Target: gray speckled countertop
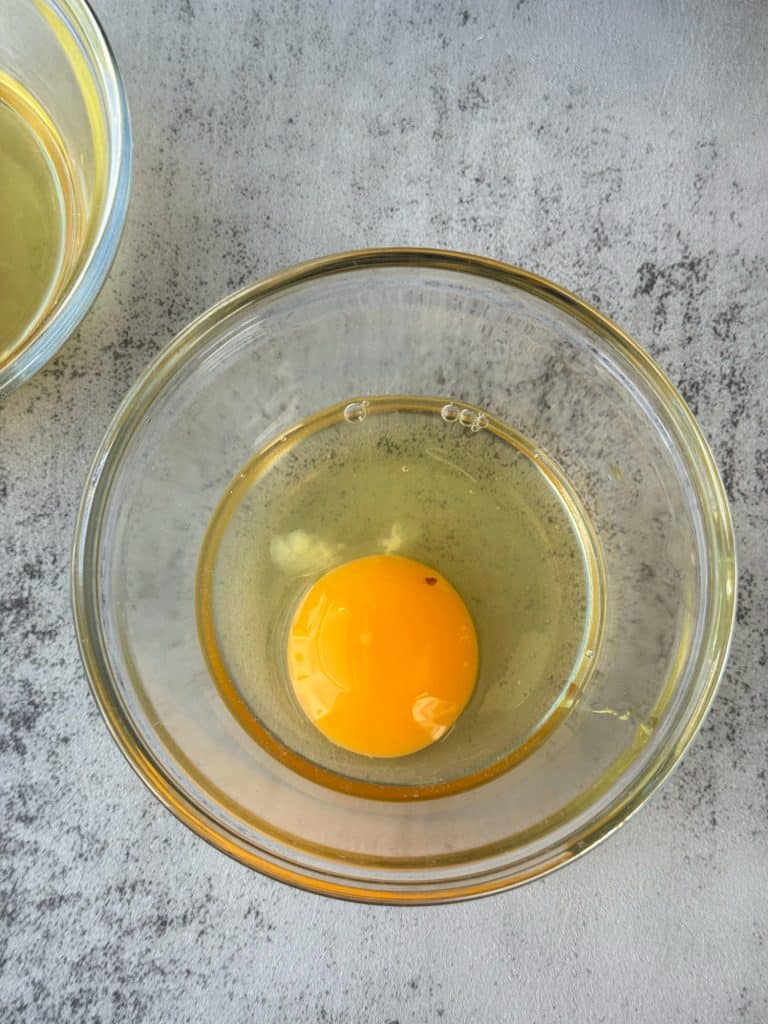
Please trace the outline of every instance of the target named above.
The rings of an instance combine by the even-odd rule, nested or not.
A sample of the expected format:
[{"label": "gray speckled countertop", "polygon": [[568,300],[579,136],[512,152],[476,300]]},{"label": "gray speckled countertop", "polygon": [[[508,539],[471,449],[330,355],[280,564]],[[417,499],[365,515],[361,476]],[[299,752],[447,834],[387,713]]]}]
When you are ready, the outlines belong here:
[{"label": "gray speckled countertop", "polygon": [[[500,1021],[763,1022],[768,1018],[768,709],[767,669],[768,351],[766,344],[768,151],[768,6],[762,2],[557,2],[553,0],[385,3],[317,0],[99,0],[97,6],[124,72],[133,114],[136,162],[133,197],[124,240],[108,283],[81,329],[54,361],[0,407],[0,814],[0,1018],[9,1021],[306,1021],[313,1024]],[[406,910],[348,905],[293,891],[249,872],[194,837],[150,796],[109,739],[89,692],[75,646],[68,594],[69,543],[86,468],[117,403],[151,356],[189,319],[242,282],[309,256],[355,247],[398,243],[453,247],[492,255],[542,272],[598,304],[649,348],[685,394],[713,445],[733,503],[741,566],[741,600],[731,662],[711,715],[680,768],[646,808],[604,845],[568,869],[516,892],[460,906]]]}]

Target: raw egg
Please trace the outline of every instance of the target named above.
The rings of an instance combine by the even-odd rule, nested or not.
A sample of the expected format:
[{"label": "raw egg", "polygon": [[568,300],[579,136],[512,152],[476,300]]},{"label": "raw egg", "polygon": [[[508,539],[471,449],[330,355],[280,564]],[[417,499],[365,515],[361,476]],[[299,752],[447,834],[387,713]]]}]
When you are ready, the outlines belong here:
[{"label": "raw egg", "polygon": [[478,645],[474,623],[460,595],[438,571],[415,560],[393,555],[375,555],[350,561],[327,572],[314,583],[301,600],[290,625],[287,648],[288,673],[299,704],[312,723],[333,743],[359,754],[375,757],[395,757],[413,753],[436,741],[449,730],[470,699],[477,677]]}]

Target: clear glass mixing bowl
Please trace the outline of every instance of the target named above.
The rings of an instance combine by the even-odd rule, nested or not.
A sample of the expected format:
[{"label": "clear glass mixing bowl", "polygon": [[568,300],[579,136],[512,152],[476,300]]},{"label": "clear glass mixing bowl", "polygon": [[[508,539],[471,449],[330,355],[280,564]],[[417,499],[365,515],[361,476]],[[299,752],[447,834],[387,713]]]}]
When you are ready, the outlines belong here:
[{"label": "clear glass mixing bowl", "polygon": [[128,110],[123,85],[111,50],[98,21],[85,0],[0,0],[0,76],[13,86],[17,85],[42,119],[51,121],[68,174],[71,193],[66,214],[67,253],[45,308],[39,311],[28,331],[8,347],[0,346],[0,394],[24,382],[57,352],[78,325],[97,296],[115,257],[127,210],[131,173],[131,139]]},{"label": "clear glass mixing bowl", "polygon": [[[703,436],[679,394],[649,357],[610,321],[573,295],[523,270],[474,256],[429,250],[393,249],[358,252],[316,260],[270,277],[227,298],[190,325],[159,355],[128,395],[106,435],[89,475],[77,525],[73,570],[74,611],[83,659],[104,718],[125,755],[153,792],[185,823],[222,850],[268,875],[321,893],[369,901],[416,903],[466,898],[514,886],[563,865],[605,837],[638,808],[675,765],[702,722],[723,669],[733,625],[735,566],[731,521],[723,487]],[[207,526],[224,489],[256,450],[302,419],[347,397],[385,394],[443,395],[482,407],[529,437],[564,469],[591,516],[604,556],[606,622],[592,677],[564,720],[529,756],[484,786],[426,801],[392,803],[317,784],[271,756],[238,725],[212,683],[197,637],[194,591],[196,567]]]}]

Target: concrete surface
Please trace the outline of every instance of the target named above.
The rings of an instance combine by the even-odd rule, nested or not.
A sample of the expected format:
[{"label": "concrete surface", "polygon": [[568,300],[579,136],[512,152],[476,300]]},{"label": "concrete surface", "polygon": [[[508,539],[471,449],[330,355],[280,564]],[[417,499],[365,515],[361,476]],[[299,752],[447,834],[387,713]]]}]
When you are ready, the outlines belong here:
[{"label": "concrete surface", "polygon": [[[765,84],[768,6],[755,2],[501,2],[264,0],[99,0],[97,6],[124,70],[134,119],[136,170],[129,222],[113,273],[82,329],[51,364],[0,408],[0,592],[2,855],[0,1018],[9,1021],[305,1021],[316,1024],[501,1021],[762,1022],[768,1019],[768,721],[767,657],[768,361],[766,349],[768,92]],[[90,697],[75,645],[68,596],[68,548],[86,467],[122,395],[148,360],[189,318],[242,282],[308,256],[379,243],[429,244],[486,253],[539,270],[597,303],[647,346],[683,390],[713,444],[733,502],[742,569],[739,621],[727,676],[702,733],[674,777],[633,821],[586,859],[524,890],[456,907],[401,911],[339,904],[283,888],[224,858],[182,827],[146,791],[112,744]]]}]

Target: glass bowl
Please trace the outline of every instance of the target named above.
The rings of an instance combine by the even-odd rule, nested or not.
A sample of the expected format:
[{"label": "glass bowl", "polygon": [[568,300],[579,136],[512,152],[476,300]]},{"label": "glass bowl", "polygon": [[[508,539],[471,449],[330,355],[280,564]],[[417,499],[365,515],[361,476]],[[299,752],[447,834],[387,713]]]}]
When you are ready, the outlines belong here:
[{"label": "glass bowl", "polygon": [[[304,263],[237,292],[197,319],[161,352],[124,400],[92,465],[80,510],[74,547],[73,594],[76,626],[84,664],[108,727],[137,773],[173,814],[220,849],[272,877],[324,894],[374,902],[423,903],[468,898],[517,885],[565,864],[604,838],[638,808],[674,767],[701,724],[724,667],[735,614],[735,562],[731,521],[722,483],[701,432],[679,394],[647,354],[604,316],[565,290],[524,270],[466,254],[416,249],[381,249],[344,254]],[[524,758],[482,785],[430,799],[394,801],[330,787],[273,755],[240,726],[213,684],[199,643],[195,615],[195,577],[206,530],[223,492],[254,453],[314,413],[354,397],[398,394],[440,396],[479,407],[534,441],[542,455],[560,465],[591,518],[602,553],[605,593],[602,641],[593,653],[592,675],[556,727]]]},{"label": "glass bowl", "polygon": [[54,355],[79,324],[99,292],[115,256],[127,210],[131,171],[131,141],[128,110],[124,90],[112,51],[97,20],[85,0],[0,0],[0,95],[46,138],[46,146],[62,195],[64,246],[56,276],[34,318],[16,339],[0,348],[0,393],[21,384]]}]

